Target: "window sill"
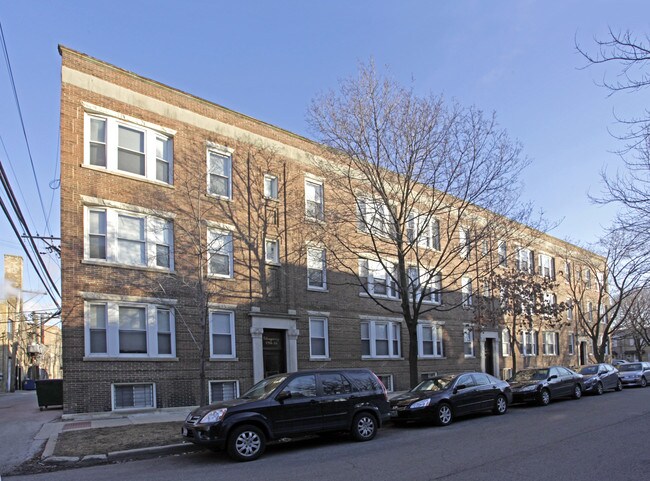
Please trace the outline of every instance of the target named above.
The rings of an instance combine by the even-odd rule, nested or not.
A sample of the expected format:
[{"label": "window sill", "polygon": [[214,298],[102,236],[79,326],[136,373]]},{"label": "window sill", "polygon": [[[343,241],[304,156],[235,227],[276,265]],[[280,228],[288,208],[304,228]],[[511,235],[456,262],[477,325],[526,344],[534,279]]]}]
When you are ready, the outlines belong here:
[{"label": "window sill", "polygon": [[226,276],[215,274],[209,274],[208,272],[207,277],[209,279],[216,280],[233,281],[236,279],[232,276]]},{"label": "window sill", "polygon": [[310,356],[309,361],[314,362],[327,362],[331,361],[331,358],[329,357],[311,357]]},{"label": "window sill", "polygon": [[329,291],[329,289],[325,288],[311,287],[307,287],[307,291],[316,292],[328,293]]},{"label": "window sill", "polygon": [[175,271],[167,268],[157,267],[139,266],[108,261],[88,259],[81,260],[81,264],[103,266],[108,267],[129,269],[141,271],[154,272],[170,274],[175,274]]},{"label": "window sill", "polygon": [[180,358],[176,357],[138,357],[124,356],[126,357],[118,356],[109,356],[84,356],[82,360],[94,362],[95,361],[104,361],[102,362],[110,361],[114,362],[116,361],[120,362],[123,361],[130,362],[134,361],[141,362],[178,362]]},{"label": "window sill", "polygon": [[224,196],[207,192],[206,191],[205,196],[208,198],[215,200],[225,201],[228,202],[233,202],[233,201],[232,197]]},{"label": "window sill", "polygon": [[174,185],[166,183],[161,181],[150,179],[146,177],[133,174],[129,174],[124,172],[112,170],[108,170],[108,168],[100,167],[87,164],[81,164],[81,167],[93,171],[114,175],[120,177],[127,178],[133,180],[139,181],[166,188],[175,189]]},{"label": "window sill", "polygon": [[420,360],[442,360],[447,359],[446,356],[435,356],[419,355],[418,358]]},{"label": "window sill", "polygon": [[211,362],[238,362],[240,358],[236,357],[210,357],[209,360]]},{"label": "window sill", "polygon": [[280,262],[276,261],[265,261],[265,264],[269,266],[277,267],[281,267],[282,265]]},{"label": "window sill", "polygon": [[305,216],[305,221],[310,222],[316,223],[318,224],[325,225],[326,223],[324,219],[319,219],[314,217],[310,217],[306,215]]},{"label": "window sill", "polygon": [[464,357],[466,359],[474,359],[477,357],[474,355],[469,355],[465,354]]},{"label": "window sill", "polygon": [[386,296],[388,295],[373,294],[369,294],[365,292],[360,292],[358,297],[373,298],[391,301],[400,301],[400,298],[396,297]]},{"label": "window sill", "polygon": [[371,360],[384,361],[388,360],[393,361],[403,361],[404,359],[403,357],[399,357],[379,356],[366,356],[362,355],[361,358],[363,360]]}]

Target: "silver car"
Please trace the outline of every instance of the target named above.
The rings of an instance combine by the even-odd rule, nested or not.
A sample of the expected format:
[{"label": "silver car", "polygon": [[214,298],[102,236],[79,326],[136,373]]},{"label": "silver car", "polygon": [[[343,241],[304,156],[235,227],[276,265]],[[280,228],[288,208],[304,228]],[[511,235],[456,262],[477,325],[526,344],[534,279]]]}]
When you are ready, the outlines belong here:
[{"label": "silver car", "polygon": [[650,362],[631,362],[633,363],[628,363],[617,366],[622,384],[625,386],[637,386],[646,387],[650,379]]}]

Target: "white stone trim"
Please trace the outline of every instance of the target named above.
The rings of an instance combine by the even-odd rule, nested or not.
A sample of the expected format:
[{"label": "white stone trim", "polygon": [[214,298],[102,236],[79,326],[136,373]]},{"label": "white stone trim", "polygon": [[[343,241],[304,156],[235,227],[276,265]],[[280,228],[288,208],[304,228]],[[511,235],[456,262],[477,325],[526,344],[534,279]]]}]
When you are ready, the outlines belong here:
[{"label": "white stone trim", "polygon": [[170,136],[175,136],[177,132],[176,130],[164,127],[157,124],[146,121],[124,114],[99,106],[83,101],[82,100],[82,105],[86,113],[94,114],[98,114],[115,118],[136,125],[160,132]]},{"label": "white stone trim", "polygon": [[107,301],[122,302],[141,303],[172,306],[177,305],[178,301],[177,299],[164,298],[148,297],[130,296],[92,292],[80,291],[78,293],[84,300],[97,301]]},{"label": "white stone trim", "polygon": [[170,219],[174,219],[177,215],[174,213],[163,211],[159,211],[135,205],[104,199],[83,195],[80,196],[83,205],[88,206],[96,206],[113,208],[126,211]]}]

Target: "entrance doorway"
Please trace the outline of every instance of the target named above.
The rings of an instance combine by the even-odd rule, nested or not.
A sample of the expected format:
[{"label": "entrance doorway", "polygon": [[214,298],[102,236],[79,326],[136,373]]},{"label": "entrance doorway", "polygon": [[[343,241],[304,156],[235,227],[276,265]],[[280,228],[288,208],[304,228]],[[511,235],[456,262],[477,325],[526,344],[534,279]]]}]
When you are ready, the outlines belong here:
[{"label": "entrance doorway", "polygon": [[494,347],[495,339],[491,338],[485,338],[484,357],[484,364],[486,373],[495,376],[494,367]]},{"label": "entrance doorway", "polygon": [[583,341],[581,342],[580,343],[580,365],[584,365],[588,364],[588,363],[587,342]]},{"label": "entrance doorway", "polygon": [[287,370],[286,335],[286,331],[274,329],[264,329],[262,337],[263,355],[264,377],[286,372]]}]

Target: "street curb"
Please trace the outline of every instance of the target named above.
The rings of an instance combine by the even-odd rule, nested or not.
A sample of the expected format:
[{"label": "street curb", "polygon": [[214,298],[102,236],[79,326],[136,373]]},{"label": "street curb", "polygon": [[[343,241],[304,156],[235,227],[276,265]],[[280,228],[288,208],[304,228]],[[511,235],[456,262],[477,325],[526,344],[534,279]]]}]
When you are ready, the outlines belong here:
[{"label": "street curb", "polygon": [[143,458],[164,455],[180,454],[199,451],[205,448],[189,443],[180,443],[171,445],[158,446],[111,452],[104,454],[86,455],[81,458],[77,456],[42,456],[42,461],[46,463],[59,464],[63,464],[92,461],[112,461],[137,458]]},{"label": "street curb", "polygon": [[107,455],[108,460],[111,461],[130,458],[153,456],[164,454],[178,454],[197,451],[204,449],[205,448],[188,443],[180,443],[176,444],[163,446],[157,446],[120,451],[110,452]]}]

